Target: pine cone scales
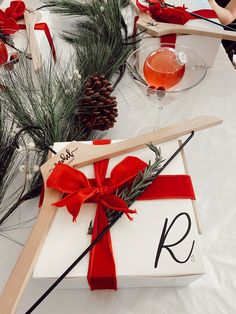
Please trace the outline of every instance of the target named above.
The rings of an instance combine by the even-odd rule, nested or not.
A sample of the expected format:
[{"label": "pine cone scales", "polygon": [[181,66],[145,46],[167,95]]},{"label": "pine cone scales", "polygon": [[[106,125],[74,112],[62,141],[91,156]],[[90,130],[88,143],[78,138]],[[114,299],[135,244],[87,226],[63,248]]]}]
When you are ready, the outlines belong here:
[{"label": "pine cone scales", "polygon": [[113,127],[115,122],[118,115],[117,110],[117,106],[116,97],[110,96],[113,89],[110,82],[106,79],[104,75],[92,75],[88,80],[85,85],[84,96],[80,104],[79,111],[80,117],[82,122],[87,128],[95,130],[101,130],[103,131]]}]

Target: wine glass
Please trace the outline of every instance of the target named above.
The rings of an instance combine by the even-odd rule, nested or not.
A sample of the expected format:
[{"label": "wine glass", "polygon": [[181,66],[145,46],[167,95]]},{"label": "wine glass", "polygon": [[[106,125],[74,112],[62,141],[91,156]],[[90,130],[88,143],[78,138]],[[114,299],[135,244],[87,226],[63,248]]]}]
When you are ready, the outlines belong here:
[{"label": "wine glass", "polygon": [[165,105],[175,100],[177,96],[181,94],[185,91],[195,86],[202,81],[206,74],[207,70],[206,64],[202,57],[195,51],[187,47],[173,44],[174,43],[159,43],[156,38],[155,44],[146,39],[144,44],[143,44],[128,57],[127,64],[128,72],[130,76],[138,85],[146,97],[148,99],[155,103],[157,109],[156,126],[150,130],[150,127],[148,131],[154,131],[160,128],[160,123],[161,113]]}]

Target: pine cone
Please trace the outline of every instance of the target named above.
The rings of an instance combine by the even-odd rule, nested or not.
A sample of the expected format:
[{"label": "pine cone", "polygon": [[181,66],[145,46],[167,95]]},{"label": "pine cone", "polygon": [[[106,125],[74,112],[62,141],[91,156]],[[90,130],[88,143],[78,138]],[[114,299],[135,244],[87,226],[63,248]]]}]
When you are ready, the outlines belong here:
[{"label": "pine cone", "polygon": [[84,95],[80,103],[76,113],[79,115],[82,122],[86,128],[94,130],[107,130],[113,127],[115,122],[118,115],[117,110],[117,106],[116,97],[113,97],[110,95],[113,89],[110,82],[106,79],[104,75],[95,75],[90,76],[85,85]]}]

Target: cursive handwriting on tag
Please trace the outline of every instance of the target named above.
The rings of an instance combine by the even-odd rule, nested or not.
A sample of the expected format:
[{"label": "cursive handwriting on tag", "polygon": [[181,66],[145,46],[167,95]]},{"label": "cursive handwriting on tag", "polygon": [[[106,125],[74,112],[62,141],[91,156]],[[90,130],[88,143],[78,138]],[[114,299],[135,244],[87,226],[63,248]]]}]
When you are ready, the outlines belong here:
[{"label": "cursive handwriting on tag", "polygon": [[[59,155],[60,157],[59,161],[55,163],[54,164],[55,167],[58,163],[62,164],[64,163],[68,164],[72,162],[75,158],[74,152],[78,150],[79,147],[77,147],[73,150],[66,149],[65,152],[64,152]],[[50,169],[49,172],[50,172],[54,169]]]}]

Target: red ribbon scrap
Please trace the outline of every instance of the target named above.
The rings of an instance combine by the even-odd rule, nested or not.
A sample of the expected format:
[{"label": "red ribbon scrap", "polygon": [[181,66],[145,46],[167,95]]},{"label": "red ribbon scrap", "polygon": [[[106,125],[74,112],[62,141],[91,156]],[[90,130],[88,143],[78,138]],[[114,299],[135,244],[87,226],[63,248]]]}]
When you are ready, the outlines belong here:
[{"label": "red ribbon scrap", "polygon": [[[19,0],[17,1],[11,1],[10,6],[4,11],[3,12],[0,8],[0,29],[7,35],[11,35],[18,31],[20,30],[18,29],[26,29],[26,26],[23,24],[17,24],[17,20],[23,17],[26,7],[23,1]],[[54,61],[56,61],[56,52],[52,37],[48,26],[46,23],[36,23],[34,29],[36,30],[40,30],[44,31],[51,49]]]},{"label": "red ribbon scrap", "polygon": [[22,17],[26,8],[24,2],[22,1],[11,1],[10,6],[4,11],[3,12],[0,8],[0,27],[3,32],[8,35],[13,34],[19,30],[19,27],[16,21],[18,19]]},{"label": "red ribbon scrap", "polygon": [[[182,6],[176,6],[175,8],[164,6],[163,7],[164,1],[156,0],[152,0],[146,1],[150,4],[148,6],[141,4],[139,0],[136,0],[136,4],[140,11],[144,12],[150,15],[155,21],[175,24],[179,24],[183,25],[187,23],[189,20],[198,19],[198,17],[192,15],[186,11],[188,7]],[[205,18],[217,18],[215,11],[210,9],[202,9],[191,12],[201,16]],[[161,42],[168,42],[175,43],[176,39],[176,35],[167,35],[161,36]]]},{"label": "red ribbon scrap", "polygon": [[[108,219],[106,213],[106,208],[124,212],[129,219],[132,219],[130,215],[136,213],[136,210],[129,209],[125,201],[114,194],[116,190],[126,184],[130,184],[141,170],[142,171],[146,168],[147,164],[139,158],[130,156],[125,158],[114,167],[111,172],[110,178],[106,178],[106,174],[109,161],[108,159],[94,163],[95,179],[88,179],[81,171],[64,164],[58,163],[53,170],[47,181],[47,187],[55,189],[63,193],[63,198],[51,205],[59,207],[65,206],[75,221],[80,211],[82,205],[86,202],[96,203],[97,205],[92,235],[92,241],[101,233],[104,228],[108,226]],[[117,289],[116,270],[113,252],[110,232],[107,232],[97,244],[93,248],[90,252],[89,264],[87,278],[91,290],[100,289]],[[195,199],[194,191],[192,186],[191,179],[188,175],[164,175],[158,177],[145,191],[139,198],[139,200],[148,200],[172,198]],[[99,140],[92,143],[97,145],[110,144],[110,140]]]}]

